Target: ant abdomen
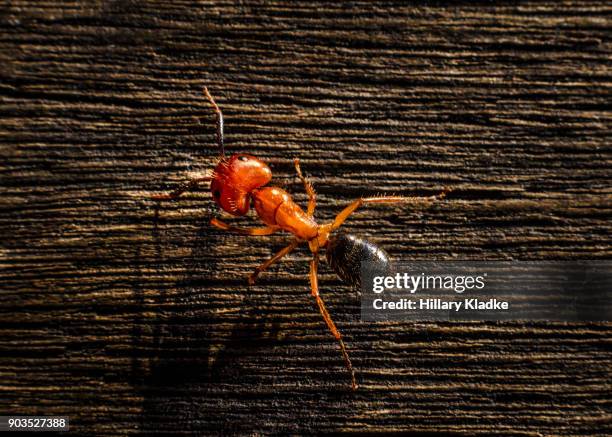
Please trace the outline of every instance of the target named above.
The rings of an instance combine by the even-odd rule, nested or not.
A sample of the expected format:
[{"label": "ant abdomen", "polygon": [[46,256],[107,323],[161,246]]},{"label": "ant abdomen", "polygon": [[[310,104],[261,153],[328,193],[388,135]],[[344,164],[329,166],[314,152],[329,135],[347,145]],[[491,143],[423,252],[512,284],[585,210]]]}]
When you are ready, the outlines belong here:
[{"label": "ant abdomen", "polygon": [[330,266],[343,281],[358,288],[361,288],[361,270],[362,262],[370,263],[370,269],[378,275],[388,276],[392,269],[392,263],[388,255],[382,248],[371,242],[348,233],[338,233],[340,234],[330,236],[329,242],[326,251],[326,258]]}]

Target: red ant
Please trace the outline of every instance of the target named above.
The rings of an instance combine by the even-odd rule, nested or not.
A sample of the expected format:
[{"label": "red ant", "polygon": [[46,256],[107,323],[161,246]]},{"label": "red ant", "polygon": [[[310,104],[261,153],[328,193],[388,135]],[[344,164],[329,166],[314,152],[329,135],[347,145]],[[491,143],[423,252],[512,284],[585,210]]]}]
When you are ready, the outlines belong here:
[{"label": "red ant", "polygon": [[221,229],[245,235],[258,236],[270,235],[281,230],[291,233],[294,237],[290,244],[276,253],[273,257],[256,268],[247,280],[251,286],[255,283],[257,276],[303,243],[307,243],[312,254],[309,277],[312,295],[327,326],[339,344],[346,367],[350,373],[352,389],[357,389],[355,374],[344,343],[319,293],[317,274],[320,250],[325,248],[327,261],[340,278],[353,285],[359,285],[359,274],[362,260],[372,261],[378,270],[389,270],[390,262],[386,252],[372,243],[348,234],[333,234],[358,207],[365,204],[413,202],[418,203],[428,203],[444,197],[447,190],[436,196],[425,197],[381,196],[359,198],[343,209],[331,223],[317,224],[313,217],[316,203],[316,194],[312,185],[301,171],[298,158],[294,159],[295,168],[309,198],[306,213],[292,200],[291,195],[281,188],[267,185],[272,177],[272,172],[264,162],[253,156],[245,154],[234,154],[228,159],[225,155],[223,133],[223,114],[206,87],[204,93],[216,112],[216,133],[220,159],[211,176],[192,179],[171,193],[153,196],[155,200],[173,199],[202,182],[211,181],[212,197],[221,209],[235,216],[245,216],[253,203],[258,216],[267,226],[259,228],[241,228],[232,226],[215,218],[211,219],[211,224]]}]

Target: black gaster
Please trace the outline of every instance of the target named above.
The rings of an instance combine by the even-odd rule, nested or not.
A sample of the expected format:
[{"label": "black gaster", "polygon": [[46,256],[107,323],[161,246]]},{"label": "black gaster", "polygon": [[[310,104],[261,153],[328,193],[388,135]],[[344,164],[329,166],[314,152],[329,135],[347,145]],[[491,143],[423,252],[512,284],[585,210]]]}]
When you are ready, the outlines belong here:
[{"label": "black gaster", "polygon": [[342,280],[351,285],[356,287],[361,288],[361,262],[369,262],[376,275],[388,276],[392,269],[392,263],[387,253],[382,249],[373,243],[350,234],[342,233],[331,236],[326,250],[326,258],[330,266]]}]

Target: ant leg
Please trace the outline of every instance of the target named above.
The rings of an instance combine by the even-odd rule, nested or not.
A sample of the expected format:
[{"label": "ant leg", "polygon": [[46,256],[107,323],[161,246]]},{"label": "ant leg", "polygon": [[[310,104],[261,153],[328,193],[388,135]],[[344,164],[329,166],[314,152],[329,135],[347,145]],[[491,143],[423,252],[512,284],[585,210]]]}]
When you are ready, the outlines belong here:
[{"label": "ant leg", "polygon": [[307,211],[307,216],[313,216],[316,205],[316,193],[313,186],[307,178],[303,176],[300,166],[298,158],[295,158],[294,161],[295,168],[299,177],[302,181],[306,192],[308,194],[309,200]]},{"label": "ant leg", "polygon": [[361,198],[355,201],[348,206],[337,215],[332,225],[332,230],[339,228],[348,217],[360,206],[364,204],[389,203],[423,203],[428,204],[434,202],[434,201],[443,199],[450,190],[446,188],[444,191],[437,195],[426,197],[414,197],[392,196],[382,196]]},{"label": "ant leg", "polygon": [[[213,106],[216,116],[217,142],[221,156],[225,156],[224,149],[223,120],[223,114],[206,87],[204,87],[203,91],[209,101]],[[161,194],[152,196],[152,199],[157,200],[172,200],[177,198],[184,192],[189,190],[201,182],[211,180],[211,177],[205,177],[193,179],[184,184],[174,191],[167,194]]]},{"label": "ant leg", "polygon": [[278,231],[279,228],[275,227],[253,228],[244,228],[236,227],[229,225],[222,221],[215,218],[212,218],[210,222],[212,225],[220,229],[244,235],[257,236],[261,236],[270,235]]},{"label": "ant leg", "polygon": [[223,130],[224,124],[223,119],[223,115],[220,109],[209,92],[206,86],[203,90],[205,95],[213,107],[216,115],[216,130],[217,142],[221,156],[225,156],[224,149],[224,137]]},{"label": "ant leg", "polygon": [[[216,116],[217,142],[222,158],[224,154],[223,115],[223,114],[206,87],[204,87],[204,93],[214,109]],[[191,189],[201,182],[213,179],[209,176],[200,178],[193,179],[184,184],[174,191],[167,194],[161,194],[152,196],[152,199],[157,200],[172,200],[178,198],[183,193]]]},{"label": "ant leg", "polygon": [[202,182],[210,181],[212,178],[209,176],[205,176],[207,177],[194,178],[185,183],[175,190],[169,193],[163,194],[158,194],[150,197],[154,200],[173,200],[177,198],[185,192],[190,190]]},{"label": "ant leg", "polygon": [[264,271],[268,268],[273,264],[291,252],[297,247],[300,242],[299,240],[295,239],[290,244],[279,251],[270,259],[259,266],[255,270],[249,277],[248,280],[249,285],[254,285],[256,279],[260,273]]},{"label": "ant leg", "polygon": [[351,376],[351,382],[352,390],[357,390],[357,385],[354,371],[344,343],[339,332],[327,310],[322,299],[319,294],[317,272],[319,259],[318,254],[315,254],[310,262],[310,274],[309,274],[311,286],[311,292],[317,303],[321,314],[327,326],[335,338],[338,340],[345,365]]}]

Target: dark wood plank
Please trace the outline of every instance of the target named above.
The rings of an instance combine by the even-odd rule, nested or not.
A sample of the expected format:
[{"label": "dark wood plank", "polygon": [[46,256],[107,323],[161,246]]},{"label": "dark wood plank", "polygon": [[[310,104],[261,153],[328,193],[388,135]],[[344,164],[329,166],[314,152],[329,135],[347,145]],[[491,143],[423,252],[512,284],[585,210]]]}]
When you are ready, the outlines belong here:
[{"label": "dark wood plank", "polygon": [[329,220],[344,204],[365,193],[430,195],[447,185],[455,189],[448,200],[430,208],[376,207],[361,210],[346,229],[379,242],[397,259],[609,259],[611,223],[610,5],[604,1],[404,2],[338,4],[334,2],[33,2],[17,0],[0,7],[1,267],[0,408],[3,414],[69,414],[73,431],[122,436],[141,430],[169,434],[355,432],[453,433],[465,435],[602,435],[611,431],[611,324],[601,323],[414,323],[368,324],[359,322],[359,297],[322,268],[321,289],[350,349],[362,388],[355,395],[346,391],[348,381],[334,340],[328,335],[307,289],[307,251],[297,252],[250,289],[244,280],[253,267],[284,245],[286,236],[248,239],[215,231],[206,222],[217,213],[204,188],[178,202],[159,204],[146,199],[212,167],[215,161],[213,116],[200,89],[208,85],[225,112],[228,150],[253,153],[271,162],[277,182],[306,200],[290,161],[297,156],[319,192],[318,219]]}]

